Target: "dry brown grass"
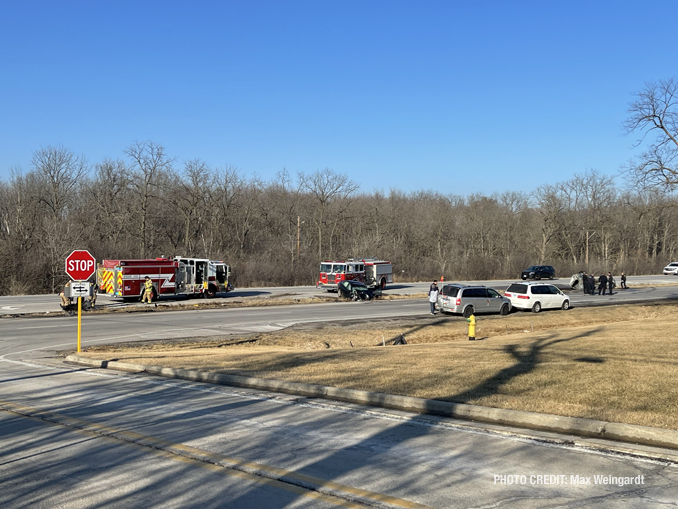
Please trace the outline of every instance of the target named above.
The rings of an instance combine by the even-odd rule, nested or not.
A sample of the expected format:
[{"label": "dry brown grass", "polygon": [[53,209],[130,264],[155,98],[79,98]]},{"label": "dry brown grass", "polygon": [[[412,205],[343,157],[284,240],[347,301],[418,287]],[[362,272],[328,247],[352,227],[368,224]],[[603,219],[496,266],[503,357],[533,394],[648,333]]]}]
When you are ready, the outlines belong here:
[{"label": "dry brown grass", "polygon": [[[148,345],[122,349],[116,347],[92,348],[85,355],[97,358],[206,370],[439,399],[473,404],[678,429],[678,343],[675,332],[678,321],[677,305],[575,309],[568,312],[519,313],[506,317],[479,317],[477,336],[486,340],[473,342],[466,341],[466,325],[463,320],[434,317],[360,326],[330,326],[314,330],[289,330],[247,337]],[[394,338],[403,333],[409,345],[380,347],[376,345]]]}]

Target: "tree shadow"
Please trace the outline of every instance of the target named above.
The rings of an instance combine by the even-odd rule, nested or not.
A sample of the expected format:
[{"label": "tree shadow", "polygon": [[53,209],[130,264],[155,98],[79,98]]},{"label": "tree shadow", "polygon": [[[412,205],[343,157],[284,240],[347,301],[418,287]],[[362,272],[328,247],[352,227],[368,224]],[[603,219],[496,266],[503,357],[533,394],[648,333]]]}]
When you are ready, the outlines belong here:
[{"label": "tree shadow", "polygon": [[[497,373],[474,387],[452,396],[443,398],[444,400],[462,403],[498,394],[502,386],[507,384],[517,377],[530,373],[540,364],[541,358],[547,348],[554,345],[590,336],[601,330],[597,328],[564,338],[556,338],[554,332],[544,337],[534,339],[531,344],[511,344],[503,346],[503,350],[515,360],[514,364],[501,370]],[[526,348],[526,351],[521,351],[521,348]]]}]

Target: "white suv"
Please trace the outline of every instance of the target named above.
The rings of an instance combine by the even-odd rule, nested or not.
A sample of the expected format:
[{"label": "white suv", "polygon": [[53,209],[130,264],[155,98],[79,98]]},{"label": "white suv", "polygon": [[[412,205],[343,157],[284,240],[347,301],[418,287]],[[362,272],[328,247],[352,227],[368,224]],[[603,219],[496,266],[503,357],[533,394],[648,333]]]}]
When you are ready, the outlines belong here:
[{"label": "white suv", "polygon": [[664,266],[663,273],[665,275],[678,275],[678,262],[671,262],[670,264],[665,267]]},{"label": "white suv", "polygon": [[531,282],[516,282],[509,287],[505,292],[504,296],[510,299],[512,307],[523,309],[530,309],[536,313],[540,312],[542,309],[555,308],[566,310],[570,308],[570,298],[555,286],[551,284]]}]

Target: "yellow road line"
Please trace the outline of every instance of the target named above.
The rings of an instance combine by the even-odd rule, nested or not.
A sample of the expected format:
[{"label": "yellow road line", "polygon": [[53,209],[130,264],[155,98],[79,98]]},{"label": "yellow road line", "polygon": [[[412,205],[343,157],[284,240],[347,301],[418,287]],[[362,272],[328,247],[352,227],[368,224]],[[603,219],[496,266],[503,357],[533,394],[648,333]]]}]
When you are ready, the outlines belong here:
[{"label": "yellow road line", "polygon": [[414,502],[306,475],[280,468],[230,457],[217,453],[202,450],[181,444],[127,430],[111,428],[105,425],[34,408],[11,402],[0,400],[0,409],[20,415],[82,431],[98,436],[112,438],[147,448],[167,458],[194,463],[209,469],[223,471],[227,469],[229,474],[238,476],[255,482],[269,485],[301,495],[317,499],[343,507],[363,507],[363,503],[386,505],[414,509],[427,507]]}]

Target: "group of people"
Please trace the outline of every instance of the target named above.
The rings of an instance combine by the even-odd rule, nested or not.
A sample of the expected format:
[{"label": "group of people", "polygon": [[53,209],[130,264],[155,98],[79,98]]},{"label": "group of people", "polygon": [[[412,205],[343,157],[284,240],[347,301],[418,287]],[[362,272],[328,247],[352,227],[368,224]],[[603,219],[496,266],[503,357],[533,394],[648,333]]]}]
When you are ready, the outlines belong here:
[{"label": "group of people", "polygon": [[[70,295],[70,289],[71,281],[68,281],[65,285],[63,291],[59,295],[61,300],[61,304],[62,308],[66,308],[72,303],[72,299]],[[89,308],[92,309],[94,308],[96,303],[97,295],[99,289],[98,285],[95,281],[92,285],[92,292],[89,298]]]},{"label": "group of people", "polygon": [[[613,295],[613,290],[616,285],[615,279],[609,271],[606,276],[605,272],[598,277],[598,295],[606,295],[606,289],[609,295]],[[591,295],[595,295],[596,291],[596,279],[594,273],[588,274],[585,271],[582,276],[583,278],[583,293]],[[620,276],[620,289],[627,289],[626,280],[626,276],[623,271]]]},{"label": "group of people", "polygon": [[[154,290],[153,283],[150,277],[146,276],[143,288],[142,302],[151,304],[154,297]],[[60,291],[61,307],[66,308],[72,304],[71,292],[70,289],[71,281],[68,281],[65,285],[61,293]],[[99,287],[96,281],[92,283],[92,291],[89,300],[89,308],[92,309],[95,307]]]}]

